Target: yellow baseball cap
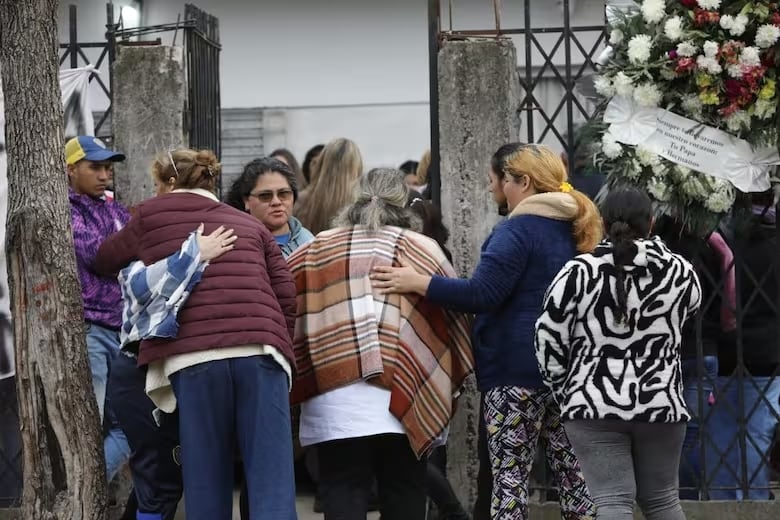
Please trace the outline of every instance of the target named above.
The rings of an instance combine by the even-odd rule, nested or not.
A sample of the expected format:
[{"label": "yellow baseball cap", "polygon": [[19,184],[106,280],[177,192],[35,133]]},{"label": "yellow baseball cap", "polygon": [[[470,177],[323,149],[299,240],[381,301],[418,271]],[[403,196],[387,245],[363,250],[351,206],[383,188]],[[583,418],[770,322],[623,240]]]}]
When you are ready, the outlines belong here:
[{"label": "yellow baseball cap", "polygon": [[72,165],[81,160],[98,161],[105,161],[120,162],[125,160],[124,154],[107,149],[106,145],[98,138],[91,136],[77,136],[67,142],[65,147],[66,165]]}]

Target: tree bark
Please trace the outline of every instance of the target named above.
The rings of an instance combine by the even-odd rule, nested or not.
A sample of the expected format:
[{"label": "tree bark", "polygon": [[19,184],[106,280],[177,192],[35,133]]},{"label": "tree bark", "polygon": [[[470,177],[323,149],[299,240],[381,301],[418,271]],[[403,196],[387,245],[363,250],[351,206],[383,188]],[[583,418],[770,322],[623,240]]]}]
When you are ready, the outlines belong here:
[{"label": "tree bark", "polygon": [[57,0],[0,0],[0,67],[5,97],[9,195],[7,230],[8,267],[16,346],[17,386],[23,443],[24,481],[22,518],[33,520],[102,520],[106,513],[106,487],[101,434],[86,352],[81,295],[73,247],[63,150],[63,115],[58,75]]}]

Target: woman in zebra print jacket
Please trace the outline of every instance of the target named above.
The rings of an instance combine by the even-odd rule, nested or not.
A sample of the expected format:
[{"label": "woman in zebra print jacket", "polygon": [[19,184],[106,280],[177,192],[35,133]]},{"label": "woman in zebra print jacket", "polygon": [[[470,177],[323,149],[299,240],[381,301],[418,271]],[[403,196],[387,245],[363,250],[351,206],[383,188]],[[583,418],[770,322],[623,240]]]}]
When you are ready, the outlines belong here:
[{"label": "woman in zebra print jacket", "polygon": [[678,500],[678,465],[689,414],[683,398],[680,362],[681,335],[684,323],[698,312],[702,293],[694,268],[680,256],[672,253],[659,238],[648,238],[653,221],[651,200],[636,188],[622,188],[610,193],[603,204],[602,215],[608,238],[591,253],[579,255],[565,265],[548,289],[542,314],[536,325],[537,358],[545,383],[551,388],[561,409],[565,429],[581,465],[589,489],[596,504],[598,520],[632,518],[635,497],[648,520],[676,520],[685,518]]}]

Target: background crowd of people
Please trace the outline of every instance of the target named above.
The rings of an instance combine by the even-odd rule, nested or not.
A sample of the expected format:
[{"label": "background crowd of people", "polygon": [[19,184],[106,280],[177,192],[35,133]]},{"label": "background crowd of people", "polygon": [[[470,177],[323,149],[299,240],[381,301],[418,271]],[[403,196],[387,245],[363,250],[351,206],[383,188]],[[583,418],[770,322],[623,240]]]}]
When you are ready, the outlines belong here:
[{"label": "background crowd of people", "polygon": [[[473,370],[481,393],[479,498],[472,518],[527,519],[538,451],[542,450],[565,519],[630,518],[636,500],[649,520],[685,518],[678,498],[770,499],[770,455],[780,412],[776,304],[774,197],[770,194],[753,195],[743,212],[703,237],[689,233],[684,222],[657,212],[646,195],[625,185],[602,189],[603,177],[585,174],[586,161],[576,153],[569,162],[545,146],[519,143],[503,144],[486,163],[485,184],[505,219],[493,229],[470,279],[457,279],[446,244],[449,235],[438,208],[429,202],[429,154],[394,168],[365,169],[358,145],[343,137],[312,148],[301,163],[286,149],[251,161],[219,202],[220,165],[212,152],[183,149],[163,153],[149,166],[157,195],[128,210],[109,195],[113,164],[125,157],[84,135],[66,144],[72,223],[93,387],[104,424],[108,480],[127,460],[134,484],[125,518],[172,519],[183,494],[188,518],[231,518],[234,489],[240,485],[243,518],[295,519],[295,489],[304,477],[313,481],[326,519],[364,519],[368,510],[379,509],[383,519],[424,519],[431,498],[441,519],[470,519],[446,478],[446,442],[461,386]],[[744,418],[748,449],[737,450],[736,413]],[[737,331],[743,348],[734,356]],[[734,262],[737,247],[746,260]]]}]

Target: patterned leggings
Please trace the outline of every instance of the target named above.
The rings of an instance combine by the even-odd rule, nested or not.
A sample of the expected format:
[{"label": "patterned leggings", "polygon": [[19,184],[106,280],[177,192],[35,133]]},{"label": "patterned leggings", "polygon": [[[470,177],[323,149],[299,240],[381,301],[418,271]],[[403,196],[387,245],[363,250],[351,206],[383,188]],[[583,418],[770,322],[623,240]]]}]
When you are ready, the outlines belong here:
[{"label": "patterned leggings", "polygon": [[491,517],[496,520],[525,520],[529,518],[528,499],[529,476],[535,457],[539,435],[545,440],[547,460],[552,470],[559,493],[562,518],[566,520],[583,520],[595,518],[595,507],[587,488],[581,471],[560,420],[560,411],[550,391],[509,386],[494,388],[486,392],[484,397],[485,405],[484,412],[493,477],[493,489],[491,509]]}]

